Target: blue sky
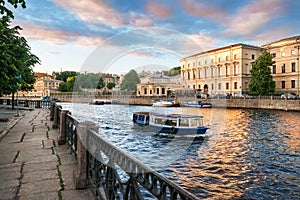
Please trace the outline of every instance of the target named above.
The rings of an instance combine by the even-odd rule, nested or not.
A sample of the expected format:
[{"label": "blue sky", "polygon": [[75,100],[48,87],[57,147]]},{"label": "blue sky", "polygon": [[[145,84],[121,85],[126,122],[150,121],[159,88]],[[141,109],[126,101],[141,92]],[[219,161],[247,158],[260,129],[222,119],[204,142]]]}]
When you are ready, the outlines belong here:
[{"label": "blue sky", "polygon": [[20,25],[23,29],[20,33],[26,38],[34,53],[41,59],[41,65],[35,66],[34,71],[45,72],[72,70],[111,73],[125,73],[132,69],[142,68],[149,71],[158,65],[168,68],[180,65],[180,58],[211,49],[237,43],[260,45],[287,37],[300,35],[300,12],[296,9],[300,9],[300,1],[294,0],[126,0],[27,0],[27,8],[14,10],[15,18],[14,24]]}]

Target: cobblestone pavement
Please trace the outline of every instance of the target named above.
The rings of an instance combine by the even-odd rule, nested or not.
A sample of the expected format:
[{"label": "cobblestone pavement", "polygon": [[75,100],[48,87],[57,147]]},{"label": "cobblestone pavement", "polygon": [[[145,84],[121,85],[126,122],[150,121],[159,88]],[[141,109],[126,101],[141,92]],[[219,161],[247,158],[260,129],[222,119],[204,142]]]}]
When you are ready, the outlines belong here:
[{"label": "cobblestone pavement", "polygon": [[52,129],[52,123],[49,119],[49,111],[45,109],[36,109],[32,111],[22,111],[19,118],[6,114],[9,118],[9,122],[0,122],[0,200],[41,200],[45,199],[50,200],[62,199],[83,200],[94,199],[94,197],[89,189],[83,190],[75,190],[73,183],[73,171],[76,161],[69,148],[65,145],[57,145],[58,130]]}]

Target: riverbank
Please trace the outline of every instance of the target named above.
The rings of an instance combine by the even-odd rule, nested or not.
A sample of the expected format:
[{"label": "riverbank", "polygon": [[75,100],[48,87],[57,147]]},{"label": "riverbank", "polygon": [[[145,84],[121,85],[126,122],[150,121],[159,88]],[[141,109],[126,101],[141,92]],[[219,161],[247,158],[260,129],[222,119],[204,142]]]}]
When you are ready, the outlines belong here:
[{"label": "riverbank", "polygon": [[[241,108],[245,109],[249,108],[254,109],[270,109],[275,110],[296,111],[300,111],[300,100],[291,100],[283,99],[276,97],[269,96],[267,97],[256,97],[252,99],[230,98],[232,99],[198,99],[205,103],[211,103],[213,107],[228,108]],[[108,96],[96,97],[102,99],[107,99],[111,100],[114,104],[137,105],[150,106],[158,99],[166,99],[166,97],[145,97],[125,95],[123,96]],[[92,101],[95,97],[91,96],[77,96],[67,95],[65,96],[61,95],[52,97],[58,99],[63,102],[84,103],[88,103]],[[178,99],[179,103],[182,103],[186,101],[192,101],[196,99],[193,97],[183,97]]]}]

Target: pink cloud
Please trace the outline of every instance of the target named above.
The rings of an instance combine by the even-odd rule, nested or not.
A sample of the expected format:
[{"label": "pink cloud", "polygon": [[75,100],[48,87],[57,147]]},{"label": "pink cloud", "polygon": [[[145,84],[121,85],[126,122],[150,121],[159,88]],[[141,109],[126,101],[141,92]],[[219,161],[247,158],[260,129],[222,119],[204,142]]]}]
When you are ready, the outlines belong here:
[{"label": "pink cloud", "polygon": [[40,40],[58,44],[72,43],[77,44],[83,46],[97,46],[100,42],[104,41],[102,40],[104,39],[98,36],[91,36],[80,34],[73,32],[64,31],[60,30],[50,29],[45,26],[35,24],[31,23],[23,22],[18,21],[17,23],[22,27],[26,27],[24,29],[19,32],[23,35],[28,39],[33,40]]},{"label": "pink cloud", "polygon": [[271,42],[272,42],[285,38],[291,34],[293,32],[292,27],[288,26],[282,26],[284,27],[279,27],[272,29],[269,30],[260,34],[255,35],[252,39],[257,43],[255,44],[260,46]]},{"label": "pink cloud", "polygon": [[155,16],[156,16],[160,18],[166,18],[170,17],[172,13],[170,9],[166,6],[160,3],[153,1],[148,1],[146,4],[146,8],[149,12]]},{"label": "pink cloud", "polygon": [[189,38],[195,41],[195,43],[201,48],[197,51],[203,52],[201,51],[207,51],[216,47],[216,38],[213,37],[205,34],[203,33],[197,33],[199,34],[194,34],[188,35]]},{"label": "pink cloud", "polygon": [[218,21],[223,21],[227,18],[226,14],[222,8],[214,7],[198,1],[194,0],[181,0],[181,3],[184,10],[188,13],[198,17],[202,17],[214,20],[220,22]]},{"label": "pink cloud", "polygon": [[104,1],[100,0],[84,0],[68,1],[54,0],[55,3],[67,11],[76,15],[82,20],[90,24],[100,23],[112,26],[123,26],[128,25],[135,26],[139,27],[152,26],[153,23],[151,19],[141,14],[135,13],[121,13],[116,10]]},{"label": "pink cloud", "polygon": [[284,5],[282,5],[282,1],[280,0],[272,0],[274,1],[266,0],[262,0],[260,1],[253,1],[238,11],[237,14],[231,17],[230,18],[227,23],[227,28],[223,31],[227,35],[246,35],[251,34],[258,30],[260,28],[264,26],[273,19],[277,16],[284,12]]}]

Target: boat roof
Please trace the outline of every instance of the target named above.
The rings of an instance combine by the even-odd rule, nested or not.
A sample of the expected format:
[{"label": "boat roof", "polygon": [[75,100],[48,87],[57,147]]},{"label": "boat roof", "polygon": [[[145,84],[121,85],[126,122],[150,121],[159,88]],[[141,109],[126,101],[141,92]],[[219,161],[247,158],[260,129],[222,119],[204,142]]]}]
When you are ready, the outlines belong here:
[{"label": "boat roof", "polygon": [[164,118],[201,118],[201,119],[205,117],[203,116],[192,115],[176,114],[165,114],[155,113],[151,113],[151,116],[159,117]]}]

